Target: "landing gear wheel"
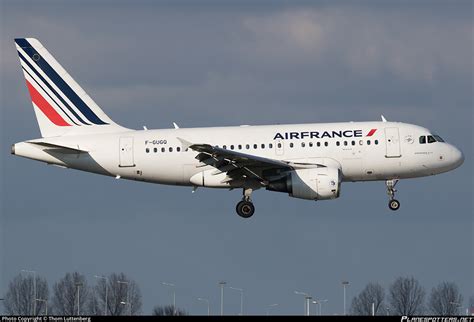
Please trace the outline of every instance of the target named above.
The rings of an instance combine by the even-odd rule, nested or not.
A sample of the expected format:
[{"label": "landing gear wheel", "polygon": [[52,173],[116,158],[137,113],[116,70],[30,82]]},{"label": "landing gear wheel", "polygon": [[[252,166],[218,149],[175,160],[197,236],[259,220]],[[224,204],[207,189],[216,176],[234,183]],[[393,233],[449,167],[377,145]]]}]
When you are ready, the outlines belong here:
[{"label": "landing gear wheel", "polygon": [[389,201],[389,208],[394,211],[398,210],[400,206],[400,202],[397,200],[394,199]]},{"label": "landing gear wheel", "polygon": [[252,202],[243,200],[244,201],[241,201],[237,204],[236,209],[238,215],[244,218],[248,218],[250,217],[254,214],[255,210],[255,208]]},{"label": "landing gear wheel", "polygon": [[389,197],[389,208],[394,211],[398,210],[400,206],[400,202],[397,200],[393,198],[395,198],[395,194],[397,191],[395,188],[395,187],[399,180],[397,179],[392,179],[390,180],[386,180],[387,192],[387,193]]}]

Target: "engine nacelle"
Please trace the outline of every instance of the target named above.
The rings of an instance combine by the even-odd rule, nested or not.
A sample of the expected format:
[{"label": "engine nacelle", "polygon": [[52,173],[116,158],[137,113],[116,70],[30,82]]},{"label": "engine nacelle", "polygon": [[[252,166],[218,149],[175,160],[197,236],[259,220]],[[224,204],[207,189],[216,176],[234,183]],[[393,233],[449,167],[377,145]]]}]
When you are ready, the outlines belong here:
[{"label": "engine nacelle", "polygon": [[271,182],[267,187],[267,190],[283,192],[288,192],[291,197],[312,200],[323,200],[339,198],[341,178],[338,168],[330,167],[325,167],[323,168],[301,169],[292,171],[285,177],[279,180]]},{"label": "engine nacelle", "polygon": [[197,173],[190,178],[190,183],[196,186],[210,187],[215,188],[226,188],[230,187],[229,183],[228,183],[223,180],[227,177],[226,173],[213,174],[217,171],[215,169],[211,169]]}]

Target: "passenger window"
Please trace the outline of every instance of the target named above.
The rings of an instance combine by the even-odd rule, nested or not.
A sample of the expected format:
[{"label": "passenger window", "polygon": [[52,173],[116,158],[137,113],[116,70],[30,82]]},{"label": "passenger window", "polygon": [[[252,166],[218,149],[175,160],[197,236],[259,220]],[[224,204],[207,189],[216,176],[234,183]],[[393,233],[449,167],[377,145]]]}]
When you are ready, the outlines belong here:
[{"label": "passenger window", "polygon": [[353,141],[351,142],[352,146],[355,146],[355,141]]},{"label": "passenger window", "polygon": [[313,142],[309,142],[309,147],[313,147]]},{"label": "passenger window", "polygon": [[277,148],[279,148],[283,147],[282,146],[281,142],[280,144],[279,142],[277,146],[279,147]]},{"label": "passenger window", "polygon": [[242,145],[239,144],[238,147],[239,151],[240,150],[242,149]]},{"label": "passenger window", "polygon": [[157,153],[157,150],[159,149],[155,148],[154,147],[154,152]]},{"label": "passenger window", "polygon": [[327,147],[328,146],[328,142],[324,142],[324,146]]},{"label": "passenger window", "polygon": [[265,144],[261,144],[261,148],[264,149],[265,149]]},{"label": "passenger window", "polygon": [[290,143],[290,148],[293,148],[294,144],[292,143]]},{"label": "passenger window", "polygon": [[[273,144],[271,142],[269,145],[270,150],[273,146]],[[281,143],[280,146],[281,148]]]},{"label": "passenger window", "polygon": [[338,141],[336,141],[336,146],[340,146],[340,142]]},{"label": "passenger window", "polygon": [[367,145],[370,145],[371,143],[371,141],[369,140],[367,140]]},{"label": "passenger window", "polygon": [[171,146],[169,149],[169,152],[173,152],[173,148]]},{"label": "passenger window", "polygon": [[346,142],[348,141],[344,141],[344,146],[347,146],[348,143]]},{"label": "passenger window", "polygon": [[254,146],[254,149],[257,149],[258,145],[256,144],[254,144],[253,148]]},{"label": "passenger window", "polygon": [[178,147],[176,148],[177,152],[180,152],[182,150],[180,149],[182,148]]},{"label": "passenger window", "polygon": [[362,147],[363,143],[363,140],[360,140],[359,142],[359,146],[360,144]]},{"label": "passenger window", "polygon": [[428,139],[428,143],[432,143],[436,142],[436,139],[432,136],[431,135],[427,137]]},{"label": "passenger window", "polygon": [[378,145],[379,141],[378,143],[378,140],[376,140],[374,141],[375,145]]},{"label": "passenger window", "polygon": [[248,144],[246,144],[246,149],[249,149],[250,147],[250,145]]},{"label": "passenger window", "polygon": [[146,153],[149,153],[150,151],[150,149],[148,148],[146,148]]},{"label": "passenger window", "polygon": [[320,142],[317,142],[317,147],[320,147],[321,146]]},{"label": "passenger window", "polygon": [[419,143],[421,144],[425,144],[426,142],[426,136],[420,136],[419,139]]},{"label": "passenger window", "polygon": [[227,149],[227,146],[225,145],[223,145],[223,149]]},{"label": "passenger window", "polygon": [[231,145],[230,148],[232,150],[234,150],[234,145]]},{"label": "passenger window", "polygon": [[303,141],[301,144],[302,147],[305,147],[305,143]]}]

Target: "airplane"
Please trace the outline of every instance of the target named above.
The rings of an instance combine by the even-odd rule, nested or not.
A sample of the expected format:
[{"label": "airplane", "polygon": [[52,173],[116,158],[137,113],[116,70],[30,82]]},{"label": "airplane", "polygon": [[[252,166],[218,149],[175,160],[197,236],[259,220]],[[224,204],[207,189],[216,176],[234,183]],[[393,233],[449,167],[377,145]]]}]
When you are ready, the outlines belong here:
[{"label": "airplane", "polygon": [[394,198],[398,180],[435,175],[455,169],[463,163],[464,157],[460,150],[426,128],[411,124],[387,121],[384,117],[378,122],[354,122],[221,127],[181,128],[175,123],[171,129],[135,130],[123,127],[112,121],[82,88],[74,80],[38,40],[33,38],[16,38],[15,42],[26,82],[42,137],[13,144],[11,154],[66,168],[75,169],[113,177],[152,183],[193,187],[193,193],[198,187],[234,189],[242,189],[243,195],[236,207],[237,214],[245,219],[251,217],[256,210],[250,195],[258,189],[287,193],[290,197],[308,200],[329,200],[339,198],[342,182],[385,181],[390,210],[399,210],[400,202]]}]

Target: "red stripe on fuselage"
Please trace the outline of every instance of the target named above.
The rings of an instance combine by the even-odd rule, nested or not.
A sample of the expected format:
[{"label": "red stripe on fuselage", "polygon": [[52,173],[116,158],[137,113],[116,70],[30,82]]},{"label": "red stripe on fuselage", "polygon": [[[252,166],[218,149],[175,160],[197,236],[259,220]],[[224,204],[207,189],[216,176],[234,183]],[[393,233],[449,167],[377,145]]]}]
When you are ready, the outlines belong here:
[{"label": "red stripe on fuselage", "polygon": [[26,83],[31,96],[33,102],[47,117],[51,122],[58,126],[70,126],[56,111],[43,97],[26,79]]},{"label": "red stripe on fuselage", "polygon": [[373,135],[376,131],[378,129],[371,129],[367,135],[369,137]]}]

